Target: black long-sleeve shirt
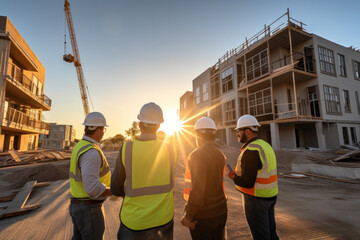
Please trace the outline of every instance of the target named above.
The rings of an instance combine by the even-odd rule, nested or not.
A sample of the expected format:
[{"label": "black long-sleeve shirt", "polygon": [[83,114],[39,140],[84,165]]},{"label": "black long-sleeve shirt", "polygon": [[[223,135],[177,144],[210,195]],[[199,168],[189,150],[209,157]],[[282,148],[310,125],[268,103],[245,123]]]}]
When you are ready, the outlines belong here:
[{"label": "black long-sleeve shirt", "polygon": [[[259,154],[259,152],[255,150],[249,150],[249,149],[244,152],[241,163],[241,167],[240,172],[241,170],[241,174],[239,177],[236,173],[234,179],[234,183],[238,186],[246,188],[251,188],[254,186],[256,179],[257,175],[257,171],[261,169],[262,167],[262,163]],[[253,138],[245,143],[242,147],[242,150],[247,147],[250,143],[258,139],[259,138]]]},{"label": "black long-sleeve shirt", "polygon": [[188,158],[188,165],[191,175],[192,189],[190,193],[188,201],[185,207],[186,217],[190,219],[194,218],[199,219],[210,218],[222,215],[227,212],[227,207],[225,195],[223,189],[223,174],[225,163],[225,156],[217,147],[214,143],[207,143],[193,151]]}]

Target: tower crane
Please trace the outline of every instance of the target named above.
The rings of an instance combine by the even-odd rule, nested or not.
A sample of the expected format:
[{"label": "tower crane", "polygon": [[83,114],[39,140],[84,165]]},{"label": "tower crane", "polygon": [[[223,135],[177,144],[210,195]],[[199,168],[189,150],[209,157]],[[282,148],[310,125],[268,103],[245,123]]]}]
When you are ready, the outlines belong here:
[{"label": "tower crane", "polygon": [[80,56],[77,44],[74,27],[69,2],[65,0],[64,5],[64,9],[70,37],[71,41],[72,49],[74,55],[68,54],[66,54],[66,28],[65,31],[65,35],[64,50],[65,52],[63,56],[63,60],[66,62],[70,63],[74,63],[75,68],[76,68],[79,86],[85,115],[86,117],[89,113],[89,106],[88,102],[87,91],[89,94],[84,76],[80,59]]}]

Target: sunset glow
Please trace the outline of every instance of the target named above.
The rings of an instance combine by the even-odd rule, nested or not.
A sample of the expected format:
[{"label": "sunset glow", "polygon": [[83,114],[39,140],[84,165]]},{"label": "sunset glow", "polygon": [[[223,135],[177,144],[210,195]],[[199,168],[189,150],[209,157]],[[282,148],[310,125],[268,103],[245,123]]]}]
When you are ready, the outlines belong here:
[{"label": "sunset glow", "polygon": [[178,132],[182,130],[183,124],[180,120],[176,110],[172,110],[174,111],[168,111],[164,113],[164,123],[162,123],[160,127],[160,131],[164,131],[167,135],[174,135],[175,132]]}]

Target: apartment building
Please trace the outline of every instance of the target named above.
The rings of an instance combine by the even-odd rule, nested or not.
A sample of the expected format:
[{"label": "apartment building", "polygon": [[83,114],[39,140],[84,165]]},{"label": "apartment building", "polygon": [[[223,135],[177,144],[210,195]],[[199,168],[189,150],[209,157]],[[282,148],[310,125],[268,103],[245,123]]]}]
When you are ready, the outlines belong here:
[{"label": "apartment building", "polygon": [[67,149],[75,145],[76,130],[71,126],[73,125],[59,125],[55,123],[50,123],[49,130],[49,134],[47,135],[41,134],[39,140],[39,147],[43,148],[44,149]]},{"label": "apartment building", "polygon": [[290,17],[289,10],[270,25],[266,26],[262,30],[239,46],[229,51],[203,73],[193,80],[194,104],[193,112],[212,117],[215,121],[219,130],[219,137],[228,145],[238,145],[234,129],[238,118],[244,114],[253,114],[262,126],[259,133],[260,137],[270,142],[275,149],[316,148],[323,150],[339,148],[343,145],[355,145],[359,143],[360,131],[360,52],[350,47],[345,47],[308,32],[303,28],[307,25]]},{"label": "apartment building", "polygon": [[23,151],[36,149],[38,144],[39,134],[48,134],[49,130],[49,124],[42,121],[42,111],[49,111],[51,108],[51,100],[44,94],[45,74],[45,68],[25,41],[7,17],[0,15],[0,118],[1,126],[0,131],[1,135],[0,140],[0,152],[12,149]]}]

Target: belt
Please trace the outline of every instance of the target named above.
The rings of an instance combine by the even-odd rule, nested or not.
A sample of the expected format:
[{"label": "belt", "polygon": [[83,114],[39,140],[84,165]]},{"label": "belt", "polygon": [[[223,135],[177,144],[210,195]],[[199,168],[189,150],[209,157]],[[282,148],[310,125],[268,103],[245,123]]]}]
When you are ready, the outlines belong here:
[{"label": "belt", "polygon": [[81,199],[71,198],[71,203],[76,204],[85,204],[83,205],[96,204],[102,203],[105,201],[103,200],[99,200],[85,199]]}]

